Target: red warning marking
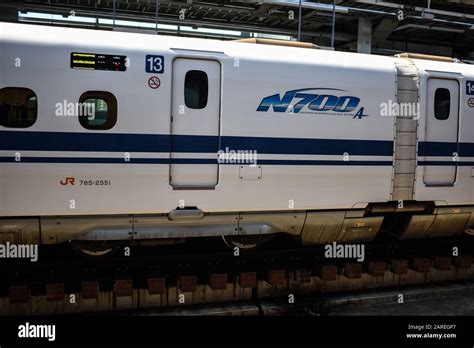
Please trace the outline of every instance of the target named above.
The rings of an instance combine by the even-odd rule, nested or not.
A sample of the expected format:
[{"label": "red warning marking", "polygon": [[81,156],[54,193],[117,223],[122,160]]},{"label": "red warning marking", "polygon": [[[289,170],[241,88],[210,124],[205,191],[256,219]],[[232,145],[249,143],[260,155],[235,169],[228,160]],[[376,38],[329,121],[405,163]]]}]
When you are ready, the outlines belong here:
[{"label": "red warning marking", "polygon": [[474,98],[469,98],[468,101],[468,106],[472,108],[474,107]]},{"label": "red warning marking", "polygon": [[155,89],[159,88],[161,83],[159,78],[155,76],[153,76],[148,79],[148,84],[150,88]]}]

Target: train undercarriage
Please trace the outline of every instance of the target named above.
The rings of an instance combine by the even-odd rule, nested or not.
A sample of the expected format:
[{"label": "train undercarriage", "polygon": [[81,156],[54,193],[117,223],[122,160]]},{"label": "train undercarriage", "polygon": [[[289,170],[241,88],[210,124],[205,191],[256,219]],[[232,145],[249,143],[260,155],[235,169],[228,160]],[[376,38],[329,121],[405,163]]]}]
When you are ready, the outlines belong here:
[{"label": "train undercarriage", "polygon": [[415,239],[456,236],[465,233],[474,235],[474,206],[440,206],[432,202],[405,201],[407,202],[369,203],[364,209],[324,210],[315,211],[307,210],[260,212],[205,213],[195,207],[176,209],[168,214],[143,214],[96,216],[63,216],[2,218],[0,228],[0,242],[9,242],[19,244],[58,244],[69,240],[75,249],[87,255],[98,256],[111,253],[123,244],[140,245],[160,245],[182,243],[189,238],[206,237],[222,238],[228,246],[244,249],[252,249],[272,239],[275,234],[283,233],[297,240],[304,245],[313,244],[365,242],[391,235],[397,239]]}]

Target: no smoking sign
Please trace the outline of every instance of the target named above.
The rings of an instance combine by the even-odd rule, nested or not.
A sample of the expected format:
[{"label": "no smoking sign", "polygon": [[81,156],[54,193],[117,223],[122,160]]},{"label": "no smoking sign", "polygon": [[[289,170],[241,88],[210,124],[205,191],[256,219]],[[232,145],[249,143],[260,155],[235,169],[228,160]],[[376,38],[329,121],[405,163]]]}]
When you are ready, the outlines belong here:
[{"label": "no smoking sign", "polygon": [[161,83],[159,78],[155,76],[153,76],[148,79],[148,86],[153,89],[157,89],[159,88]]}]

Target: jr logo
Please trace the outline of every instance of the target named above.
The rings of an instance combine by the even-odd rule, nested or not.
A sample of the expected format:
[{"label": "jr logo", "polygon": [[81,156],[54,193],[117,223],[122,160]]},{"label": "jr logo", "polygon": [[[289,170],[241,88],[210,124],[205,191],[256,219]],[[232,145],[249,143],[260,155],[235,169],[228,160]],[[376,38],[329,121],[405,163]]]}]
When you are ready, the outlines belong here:
[{"label": "jr logo", "polygon": [[[353,118],[357,118],[368,117],[364,113],[364,106],[356,110],[360,103],[360,98],[353,96],[336,96],[332,94],[327,94],[327,91],[336,92],[346,92],[345,90],[329,88],[307,88],[287,91],[281,99],[279,93],[263,98],[256,111],[267,112],[272,106],[274,112],[283,113],[288,112],[299,113],[303,108],[308,107],[306,113],[326,114],[331,112],[340,113],[343,115],[353,115]],[[310,91],[321,91],[317,93],[307,93]]]},{"label": "jr logo", "polygon": [[60,184],[63,186],[70,184],[71,185],[75,185],[75,178],[73,177],[66,177],[65,179],[60,181]]}]

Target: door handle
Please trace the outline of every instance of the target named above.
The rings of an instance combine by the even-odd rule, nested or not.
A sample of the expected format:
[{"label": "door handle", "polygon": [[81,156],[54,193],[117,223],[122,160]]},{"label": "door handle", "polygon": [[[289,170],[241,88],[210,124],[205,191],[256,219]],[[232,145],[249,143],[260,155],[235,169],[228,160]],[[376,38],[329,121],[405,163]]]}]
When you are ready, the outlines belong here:
[{"label": "door handle", "polygon": [[179,209],[179,208],[171,211],[168,215],[168,219],[171,221],[188,221],[199,220],[203,218],[204,214],[202,210],[198,209]]}]

